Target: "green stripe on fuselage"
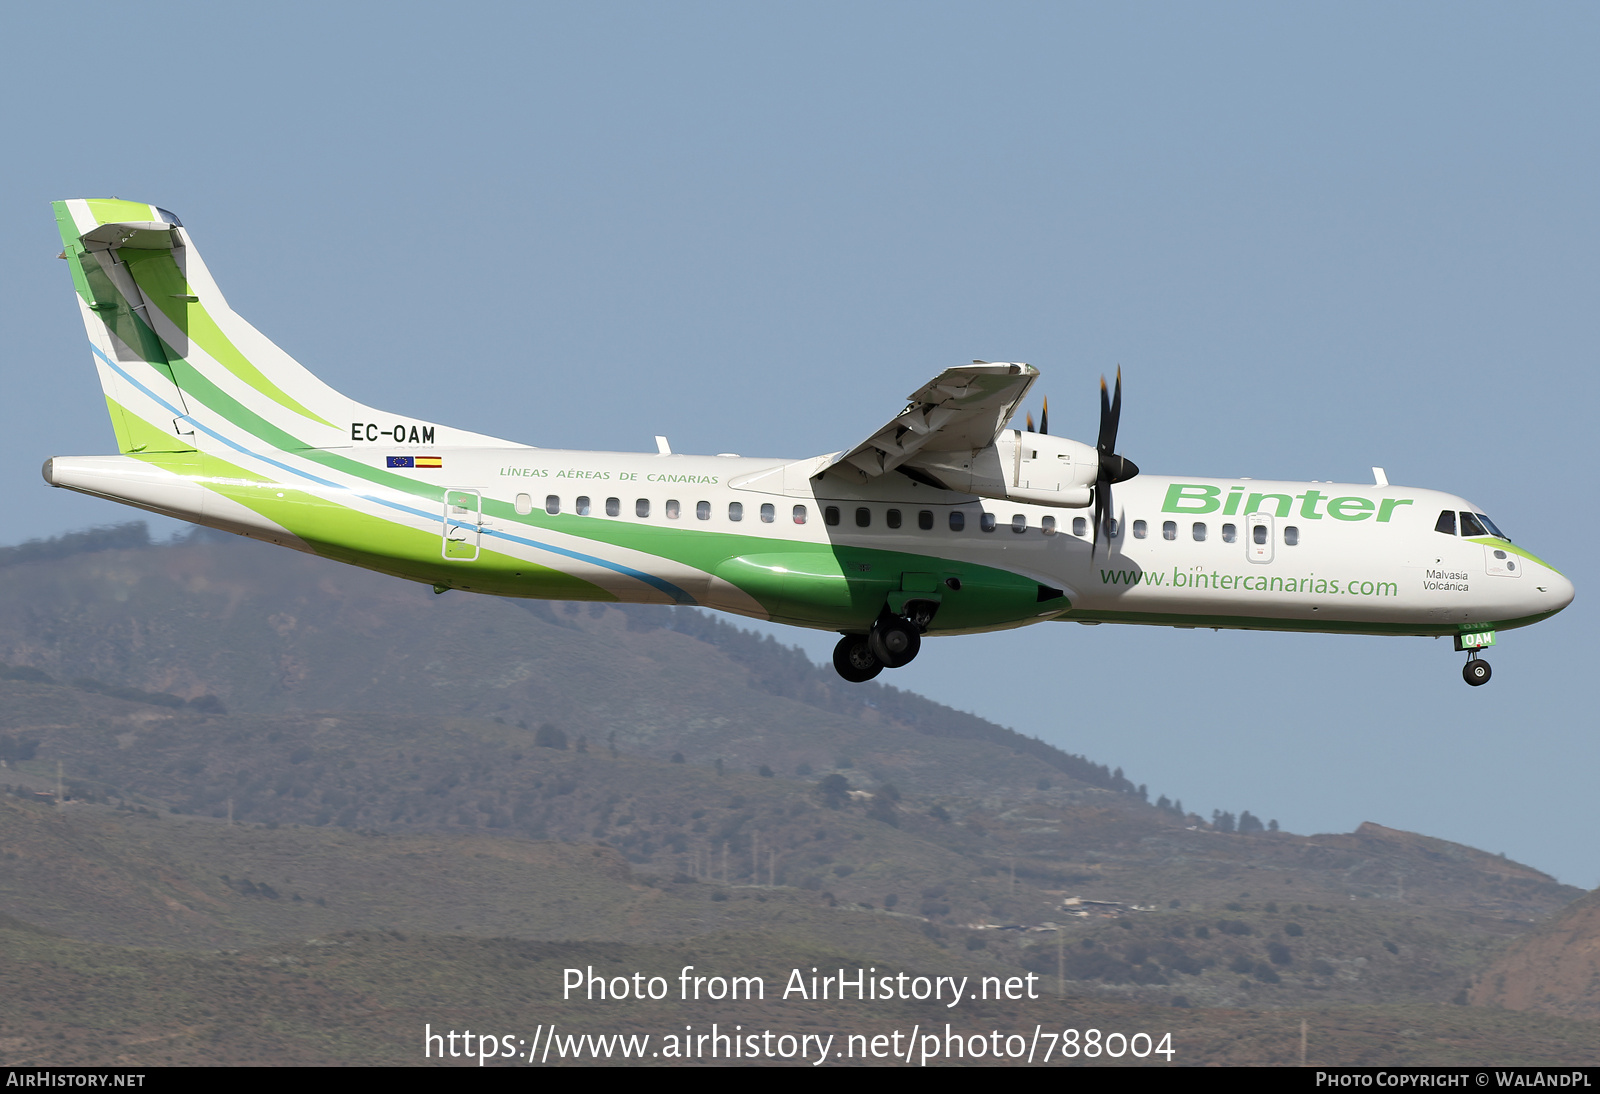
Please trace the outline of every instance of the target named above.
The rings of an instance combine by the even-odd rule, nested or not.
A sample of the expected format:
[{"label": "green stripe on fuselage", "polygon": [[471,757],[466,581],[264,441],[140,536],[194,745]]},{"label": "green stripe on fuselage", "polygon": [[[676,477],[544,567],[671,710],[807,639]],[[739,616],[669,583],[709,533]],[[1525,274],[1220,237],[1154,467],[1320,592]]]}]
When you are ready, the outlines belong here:
[{"label": "green stripe on fuselage", "polygon": [[1469,541],[1489,547],[1501,549],[1544,567],[1556,573],[1562,573],[1547,562],[1532,553],[1505,540],[1489,537],[1469,537]]},{"label": "green stripe on fuselage", "polygon": [[[508,526],[555,532],[644,553],[717,575],[749,593],[775,619],[831,629],[865,629],[881,611],[889,593],[899,588],[902,573],[933,573],[960,578],[961,592],[944,591],[932,632],[980,629],[1025,623],[1068,606],[1063,598],[1040,603],[1036,581],[995,568],[949,559],[828,543],[805,543],[566,514],[517,514],[510,501],[483,498],[484,514]],[[237,401],[174,351],[169,354],[175,381],[186,397],[253,436],[266,450],[259,455],[304,460],[372,484],[382,490],[442,507],[444,488],[367,464],[338,451],[305,447],[304,442]],[[378,517],[369,517],[322,498],[303,483],[284,484],[285,495],[362,517],[356,522],[306,521],[254,493],[264,516],[317,544],[317,552],[390,572],[402,572],[381,562],[392,557],[406,564],[404,575],[433,581],[438,572],[411,546],[394,557],[381,529],[403,527]],[[473,587],[510,595],[579,599],[615,599],[609,594],[580,580],[571,592],[534,591],[503,574],[529,571],[534,565],[486,550],[478,562],[449,564],[450,573],[485,571]],[[773,580],[780,565],[772,555],[804,557],[805,583],[813,592],[797,596],[788,583]]]},{"label": "green stripe on fuselage", "polygon": [[573,514],[515,514],[510,505],[485,499],[485,511],[499,519],[649,554],[712,574],[736,586],[760,603],[774,621],[828,629],[865,630],[882,611],[890,593],[900,589],[904,573],[927,573],[959,579],[960,592],[943,585],[932,598],[941,604],[929,633],[1016,625],[1068,607],[1064,598],[1040,602],[1037,581],[996,568],[947,558],[836,543],[812,543]]},{"label": "green stripe on fuselage", "polygon": [[203,474],[196,476],[194,466],[159,454],[139,457],[146,462],[192,477],[208,490],[237,503],[280,526],[310,546],[318,555],[430,584],[441,584],[499,595],[568,600],[616,601],[617,597],[599,586],[561,571],[484,547],[472,562],[447,561],[441,557],[441,530],[427,531],[362,512],[318,492],[268,480],[241,467],[208,454],[203,457]]}]

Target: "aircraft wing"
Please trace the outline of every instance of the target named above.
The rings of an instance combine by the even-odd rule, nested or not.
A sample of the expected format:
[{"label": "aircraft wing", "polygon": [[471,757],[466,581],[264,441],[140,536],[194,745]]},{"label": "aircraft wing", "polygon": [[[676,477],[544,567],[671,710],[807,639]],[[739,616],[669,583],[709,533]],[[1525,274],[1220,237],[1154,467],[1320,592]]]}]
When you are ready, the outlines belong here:
[{"label": "aircraft wing", "polygon": [[854,447],[832,458],[825,471],[867,478],[879,477],[925,454],[978,451],[994,442],[1040,373],[1028,364],[976,362],[946,370],[909,396],[908,405],[886,425]]}]

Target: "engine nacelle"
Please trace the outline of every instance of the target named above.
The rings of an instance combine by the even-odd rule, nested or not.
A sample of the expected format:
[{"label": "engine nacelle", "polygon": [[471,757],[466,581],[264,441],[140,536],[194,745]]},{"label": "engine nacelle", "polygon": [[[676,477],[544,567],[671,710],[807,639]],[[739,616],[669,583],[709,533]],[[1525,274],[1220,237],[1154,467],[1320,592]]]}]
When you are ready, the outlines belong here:
[{"label": "engine nacelle", "polygon": [[916,461],[916,466],[934,476],[952,490],[998,500],[1005,499],[1050,506],[1077,508],[1090,506],[1099,469],[1099,454],[1094,447],[1069,439],[1017,430],[1004,430],[993,444],[970,455],[951,453],[931,453]]}]

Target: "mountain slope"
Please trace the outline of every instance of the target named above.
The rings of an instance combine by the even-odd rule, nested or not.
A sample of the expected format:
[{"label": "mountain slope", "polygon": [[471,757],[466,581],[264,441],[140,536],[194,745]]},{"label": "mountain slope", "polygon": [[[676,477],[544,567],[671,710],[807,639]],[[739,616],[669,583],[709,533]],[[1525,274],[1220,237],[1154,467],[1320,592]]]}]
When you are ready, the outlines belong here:
[{"label": "mountain slope", "polygon": [[1600,1018],[1600,892],[1593,892],[1568,905],[1561,913],[1518,941],[1486,970],[1469,995],[1474,1004],[1524,1011],[1531,1010],[1577,1018]]},{"label": "mountain slope", "polygon": [[[508,1023],[543,1022],[551,997],[502,970],[579,959],[693,963],[711,953],[764,967],[820,959],[1059,980],[1065,1001],[999,1017],[1076,1021],[1114,1016],[1207,1039],[1186,1060],[1293,1062],[1302,1013],[1331,1062],[1505,1061],[1518,1044],[1577,1060],[1596,1037],[1580,1019],[1542,1040],[1537,1021],[1457,1004],[1508,946],[1580,894],[1535,870],[1474,849],[1369,823],[1346,835],[1222,830],[1148,801],[1120,772],[889,686],[847,687],[797,652],[696,611],[495,600],[427,589],[227,537],[163,546],[118,528],[0,552],[0,914],[0,940],[27,970],[70,967],[72,987],[0,1008],[0,1023],[47,1060],[51,1023],[130,1031],[131,1042],[201,1059],[208,1039],[226,1035],[237,1059],[333,1060],[326,1045],[395,1036],[370,1058],[404,1062],[420,1000],[469,998],[481,988]],[[215,1018],[255,991],[287,993],[259,1017],[300,1031],[288,1040]],[[91,987],[107,968],[143,986],[135,1007]],[[162,1032],[166,1012],[185,1014],[183,1033]],[[155,1048],[132,1047],[127,1060],[160,1060]]]}]

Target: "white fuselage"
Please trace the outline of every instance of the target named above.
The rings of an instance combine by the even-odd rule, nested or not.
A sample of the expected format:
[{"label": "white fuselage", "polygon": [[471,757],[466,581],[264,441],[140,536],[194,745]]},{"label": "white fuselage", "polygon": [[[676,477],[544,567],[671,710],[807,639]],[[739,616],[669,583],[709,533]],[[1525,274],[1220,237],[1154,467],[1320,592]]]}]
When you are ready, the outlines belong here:
[{"label": "white fuselage", "polygon": [[[1092,510],[972,498],[889,474],[859,487],[812,474],[827,462],[552,450],[548,449],[440,449],[442,467],[403,471],[409,479],[482,496],[473,532],[485,546],[579,577],[626,601],[692,603],[756,617],[783,617],[719,570],[719,542],[743,556],[789,549],[866,551],[928,558],[927,570],[960,562],[1007,571],[1061,591],[1069,604],[1000,623],[1011,627],[1045,619],[1378,633],[1445,634],[1476,624],[1520,625],[1561,609],[1573,598],[1568,580],[1522,550],[1434,530],[1441,512],[1473,512],[1475,507],[1455,495],[1396,486],[1139,476],[1115,487],[1116,535],[1095,545]],[[256,468],[272,477],[218,492],[125,457],[57,458],[51,481],[256,537],[305,546],[241,494],[283,488],[442,537],[449,535],[449,516],[406,495],[343,482],[327,473],[289,475],[300,461],[279,459]],[[341,451],[379,467],[400,448],[361,446]],[[783,621],[835,629],[835,620],[801,615]],[[582,517],[559,526],[546,517]]]}]

